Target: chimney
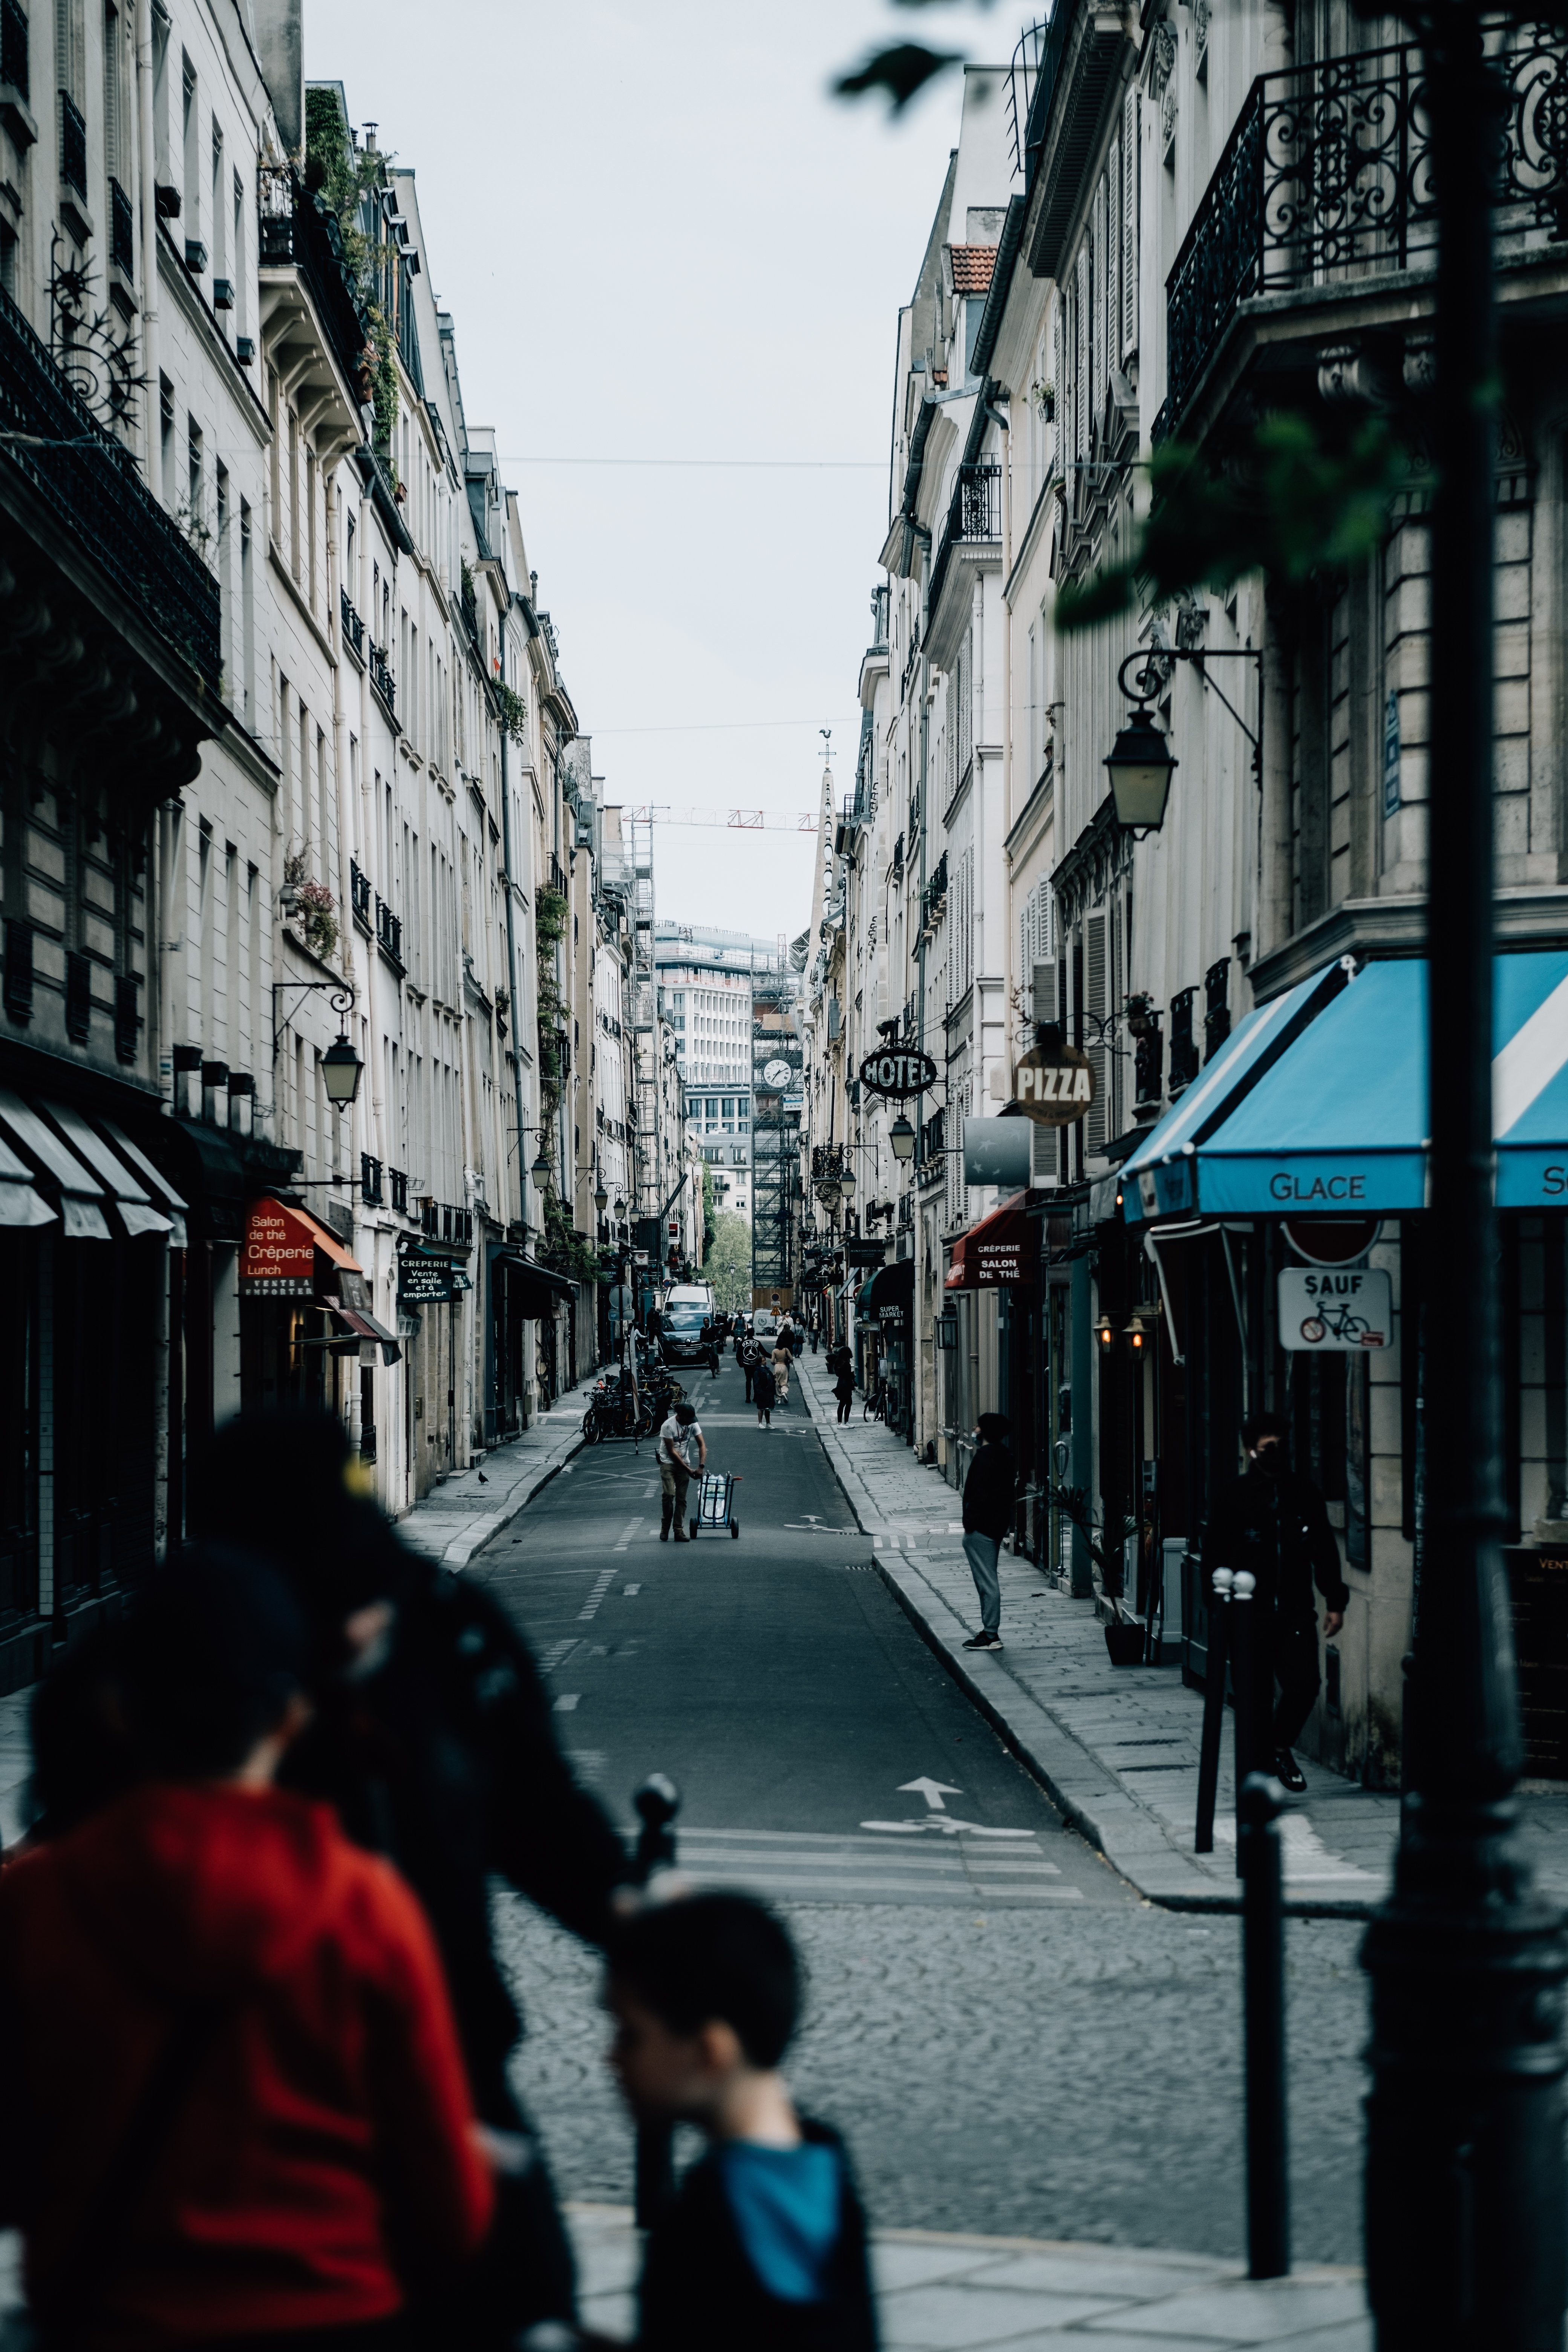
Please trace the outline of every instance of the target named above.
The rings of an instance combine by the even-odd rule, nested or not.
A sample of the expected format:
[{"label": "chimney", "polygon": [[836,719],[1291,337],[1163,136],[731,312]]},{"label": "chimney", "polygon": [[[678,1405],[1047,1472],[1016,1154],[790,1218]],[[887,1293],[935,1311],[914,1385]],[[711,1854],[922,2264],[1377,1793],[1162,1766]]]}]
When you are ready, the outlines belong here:
[{"label": "chimney", "polygon": [[258,58],[284,148],[290,156],[301,155],[305,137],[302,0],[253,0]]}]

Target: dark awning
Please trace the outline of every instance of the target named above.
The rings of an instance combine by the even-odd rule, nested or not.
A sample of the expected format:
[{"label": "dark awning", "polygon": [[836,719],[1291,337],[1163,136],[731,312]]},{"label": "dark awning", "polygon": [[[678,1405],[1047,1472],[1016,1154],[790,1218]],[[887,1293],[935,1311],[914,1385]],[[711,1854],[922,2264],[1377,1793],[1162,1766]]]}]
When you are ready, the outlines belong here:
[{"label": "dark awning", "polygon": [[401,1348],[395,1334],[367,1310],[339,1306],[332,1310],[338,1321],[361,1339],[380,1343],[383,1364],[389,1367],[401,1360]]},{"label": "dark awning", "polygon": [[956,1240],[944,1289],[952,1290],[1034,1283],[1040,1234],[1026,1213],[1026,1193],[1022,1192],[1005,1202]]},{"label": "dark awning", "polygon": [[563,1275],[512,1248],[495,1251],[494,1263],[505,1269],[509,1305],[525,1319],[551,1319],[558,1298],[575,1299],[577,1286]]},{"label": "dark awning", "polygon": [[885,1335],[904,1336],[910,1328],[914,1284],[914,1261],[910,1257],[883,1267],[869,1284],[869,1310],[871,1318],[879,1323]]}]

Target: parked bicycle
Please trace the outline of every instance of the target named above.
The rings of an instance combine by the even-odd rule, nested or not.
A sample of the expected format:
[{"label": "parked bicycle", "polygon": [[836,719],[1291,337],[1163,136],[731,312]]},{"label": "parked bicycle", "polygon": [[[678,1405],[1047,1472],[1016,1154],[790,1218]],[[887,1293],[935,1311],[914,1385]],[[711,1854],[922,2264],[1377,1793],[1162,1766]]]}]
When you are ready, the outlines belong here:
[{"label": "parked bicycle", "polygon": [[892,1401],[889,1384],[884,1380],[879,1379],[867,1395],[863,1406],[863,1419],[867,1422],[877,1421],[887,1422]]}]

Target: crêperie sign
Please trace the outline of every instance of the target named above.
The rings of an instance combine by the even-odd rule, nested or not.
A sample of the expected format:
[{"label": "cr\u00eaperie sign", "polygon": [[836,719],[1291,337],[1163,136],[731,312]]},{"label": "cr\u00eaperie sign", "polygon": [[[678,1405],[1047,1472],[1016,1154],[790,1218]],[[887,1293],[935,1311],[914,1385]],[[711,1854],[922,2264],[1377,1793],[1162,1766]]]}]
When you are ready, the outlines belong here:
[{"label": "cr\u00eaperie sign", "polygon": [[1084,1118],[1095,1100],[1095,1072],[1085,1050],[1064,1043],[1055,1047],[1037,1047],[1023,1055],[1014,1069],[1013,1096],[1019,1109],[1035,1122],[1049,1128],[1062,1128]]},{"label": "cr\u00eaperie sign", "polygon": [[862,1087],[871,1094],[889,1098],[902,1099],[934,1087],[938,1076],[937,1066],[931,1056],[921,1051],[905,1048],[884,1048],[868,1055],[860,1064],[859,1077]]}]

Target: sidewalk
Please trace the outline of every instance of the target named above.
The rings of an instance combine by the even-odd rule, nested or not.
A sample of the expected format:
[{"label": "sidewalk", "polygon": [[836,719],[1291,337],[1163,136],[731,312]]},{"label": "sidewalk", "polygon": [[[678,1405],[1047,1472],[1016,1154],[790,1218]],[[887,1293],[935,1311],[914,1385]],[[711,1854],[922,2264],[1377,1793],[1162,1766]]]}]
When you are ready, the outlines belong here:
[{"label": "sidewalk", "polygon": [[[973,1583],[963,1551],[959,1494],[881,1423],[865,1423],[858,1393],[850,1423],[837,1426],[835,1400],[822,1360],[804,1357],[795,1374],[855,1517],[873,1541],[879,1570],[928,1642],[1079,1832],[1148,1899],[1175,1908],[1228,1909],[1236,1906],[1233,1747],[1227,1735],[1222,1752],[1214,1854],[1193,1852],[1202,1696],[1184,1686],[1179,1665],[1113,1668],[1093,1603],[1060,1594],[1027,1559],[1001,1555],[1004,1651],[974,1654],[961,1646],[978,1623]],[[1398,1798],[1368,1790],[1303,1758],[1308,1790],[1283,1822],[1288,1907],[1299,1915],[1364,1916],[1386,1891],[1397,1836]],[[1529,1783],[1521,1802],[1542,1888],[1568,1903],[1568,1789]]]},{"label": "sidewalk", "polygon": [[[872,2240],[883,2344],[892,2352],[1055,2351],[1076,2346],[1109,2352],[1242,2352],[1247,2347],[1291,2346],[1299,2352],[1371,2352],[1372,2336],[1360,2272],[1311,2266],[1277,2283],[1249,2284],[1237,2265],[1207,2258],[1082,2244],[895,2231],[877,2232]],[[633,2287],[640,2263],[640,2242],[627,2209],[579,2203],[567,2209],[580,2268],[581,2314],[585,2325],[628,2341],[634,2329]]]},{"label": "sidewalk", "polygon": [[[449,1478],[414,1507],[399,1524],[399,1534],[413,1549],[455,1571],[464,1569],[480,1547],[509,1524],[584,1444],[581,1423],[595,1376],[590,1374],[523,1433],[489,1454],[479,1468]],[[31,1692],[26,1688],[0,1698],[0,1849],[20,1838],[30,1818],[26,1800],[30,1759],[26,1727]]]}]

